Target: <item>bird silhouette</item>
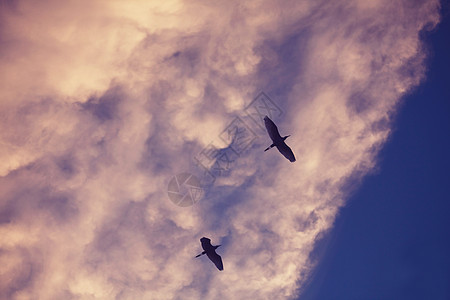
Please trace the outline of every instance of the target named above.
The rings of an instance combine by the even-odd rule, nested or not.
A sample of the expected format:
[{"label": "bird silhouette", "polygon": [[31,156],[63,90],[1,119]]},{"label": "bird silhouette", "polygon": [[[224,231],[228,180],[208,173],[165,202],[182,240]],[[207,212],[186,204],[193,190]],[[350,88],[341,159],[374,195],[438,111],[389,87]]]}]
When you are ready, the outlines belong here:
[{"label": "bird silhouette", "polygon": [[223,265],[222,261],[221,256],[216,253],[215,251],[220,245],[215,246],[211,245],[211,241],[209,238],[203,237],[200,240],[204,251],[195,257],[199,257],[205,254],[207,255],[210,260],[214,263],[217,268],[221,271],[223,270]]},{"label": "bird silhouette", "polygon": [[264,117],[265,126],[269,135],[272,140],[273,143],[267,148],[263,151],[266,151],[272,148],[272,147],[276,147],[282,155],[286,157],[290,162],[295,162],[296,160],[294,155],[290,147],[284,142],[290,135],[282,137],[279,133],[278,129],[274,122],[267,116]]}]

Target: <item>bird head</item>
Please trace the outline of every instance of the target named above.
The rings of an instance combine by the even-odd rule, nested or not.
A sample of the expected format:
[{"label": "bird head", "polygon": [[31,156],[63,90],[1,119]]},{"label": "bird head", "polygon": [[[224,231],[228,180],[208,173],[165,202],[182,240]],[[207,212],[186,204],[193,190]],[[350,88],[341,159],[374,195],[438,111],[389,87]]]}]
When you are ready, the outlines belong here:
[{"label": "bird head", "polygon": [[286,140],[289,136],[290,138],[290,135],[286,135],[288,136],[283,137],[283,140]]}]

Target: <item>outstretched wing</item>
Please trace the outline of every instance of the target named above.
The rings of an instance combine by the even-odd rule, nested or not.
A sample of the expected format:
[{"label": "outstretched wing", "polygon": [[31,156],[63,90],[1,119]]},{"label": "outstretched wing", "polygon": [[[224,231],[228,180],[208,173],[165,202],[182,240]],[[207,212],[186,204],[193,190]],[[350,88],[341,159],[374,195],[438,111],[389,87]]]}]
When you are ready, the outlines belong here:
[{"label": "outstretched wing", "polygon": [[274,142],[280,140],[281,138],[277,127],[271,119],[267,116],[264,117],[265,126],[270,137]]},{"label": "outstretched wing", "polygon": [[296,160],[292,150],[291,149],[287,144],[283,142],[279,145],[277,145],[277,148],[281,154],[287,158],[290,162],[295,162]]},{"label": "outstretched wing", "polygon": [[221,256],[214,252],[210,252],[208,253],[207,254],[208,258],[214,263],[217,268],[221,271],[223,270],[223,265],[222,261]]}]

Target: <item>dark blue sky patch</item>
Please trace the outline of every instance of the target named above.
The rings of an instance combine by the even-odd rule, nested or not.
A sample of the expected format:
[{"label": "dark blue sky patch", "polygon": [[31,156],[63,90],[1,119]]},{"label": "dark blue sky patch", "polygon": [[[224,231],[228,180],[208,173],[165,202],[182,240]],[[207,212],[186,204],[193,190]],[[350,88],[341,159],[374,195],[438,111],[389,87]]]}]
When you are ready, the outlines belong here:
[{"label": "dark blue sky patch", "polygon": [[450,206],[449,197],[450,142],[448,138],[450,130],[450,90],[448,86],[448,74],[450,69],[449,50],[450,43],[448,38],[450,31],[447,5],[443,13],[448,15],[439,26],[438,31],[431,34],[432,50],[433,56],[426,82],[416,93],[407,97],[401,110],[396,117],[395,129],[392,136],[379,155],[379,172],[365,179],[362,186],[354,193],[345,207],[341,209],[330,235],[317,244],[312,255],[320,255],[320,262],[299,300],[326,299],[449,299],[450,293],[450,240],[448,235]]},{"label": "dark blue sky patch", "polygon": [[94,116],[101,122],[109,121],[117,117],[118,117],[118,106],[122,100],[124,96],[119,86],[112,86],[100,97],[93,96],[89,98],[87,102],[81,104],[81,107],[85,110],[89,112]]},{"label": "dark blue sky patch", "polygon": [[227,226],[224,225],[228,224],[229,214],[232,213],[232,208],[245,197],[245,192],[239,191],[236,187],[218,186],[214,186],[208,190],[204,198],[196,204],[202,211],[202,215],[204,215],[203,223],[205,228],[208,228],[213,231]]},{"label": "dark blue sky patch", "polygon": [[[171,124],[170,120],[167,120],[163,114],[160,118],[157,112],[149,125],[149,129],[153,134],[145,141],[145,149],[138,164],[138,168],[149,174],[160,174],[165,172],[174,173],[173,176],[178,172],[183,172],[187,170],[197,152],[195,151],[201,151],[201,146],[193,141],[185,141],[180,145],[181,149],[176,147],[170,141],[177,138],[172,135],[178,135],[179,133],[175,131]],[[175,156],[180,156],[181,154],[182,158],[175,160],[172,158]]]},{"label": "dark blue sky patch", "polygon": [[[310,35],[309,29],[303,29],[288,35],[281,39],[265,41],[259,48],[255,49],[256,53],[260,55],[262,59],[258,66],[258,78],[260,78],[259,87],[275,99],[277,99],[277,104],[282,107],[289,107],[288,103],[279,102],[284,99],[288,99],[294,85],[300,81],[302,76],[307,74],[302,73],[302,67],[303,63],[302,58],[305,57],[305,52]],[[300,94],[298,100],[302,98]]]},{"label": "dark blue sky patch", "polygon": [[7,203],[6,205],[2,205],[2,207],[0,207],[0,225],[10,223],[16,214],[15,209],[11,203]]},{"label": "dark blue sky patch", "polygon": [[0,178],[0,186],[11,187],[8,189],[4,189],[0,203],[0,220],[7,223],[21,220],[29,214],[38,215],[47,222],[55,222],[60,225],[74,220],[79,214],[78,205],[74,196],[68,191],[60,191],[53,188],[60,180],[64,180],[59,169],[52,164],[52,160],[45,159],[41,159],[8,174],[7,176]]},{"label": "dark blue sky patch", "polygon": [[160,174],[172,170],[172,155],[170,152],[170,142],[166,141],[164,137],[157,134],[149,138],[146,142],[146,149],[143,153],[140,165],[141,168],[146,169],[152,174]]},{"label": "dark blue sky patch", "polygon": [[350,114],[362,114],[365,112],[369,111],[370,109],[373,105],[371,97],[367,95],[364,91],[360,91],[351,95],[348,100],[346,104]]},{"label": "dark blue sky patch", "polygon": [[57,167],[60,172],[65,178],[69,179],[76,175],[79,171],[77,165],[77,161],[74,156],[75,155],[69,154],[58,157],[57,156],[54,160]]},{"label": "dark blue sky patch", "polygon": [[72,197],[68,195],[50,192],[46,195],[39,201],[38,206],[41,209],[49,212],[51,217],[59,223],[64,223],[68,221],[73,219],[74,217],[78,215],[79,211],[76,203]]}]

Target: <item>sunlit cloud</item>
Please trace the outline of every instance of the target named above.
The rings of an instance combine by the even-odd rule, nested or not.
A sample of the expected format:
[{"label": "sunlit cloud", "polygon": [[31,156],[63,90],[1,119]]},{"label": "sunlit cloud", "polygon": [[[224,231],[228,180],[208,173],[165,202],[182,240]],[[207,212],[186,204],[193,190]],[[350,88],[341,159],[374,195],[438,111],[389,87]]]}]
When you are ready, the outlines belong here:
[{"label": "sunlit cloud", "polygon": [[[7,1],[0,4],[0,233],[0,261],[4,267],[0,272],[0,298],[15,299],[275,299],[296,297],[315,264],[310,255],[317,240],[331,228],[340,207],[345,204],[349,186],[376,167],[376,155],[390,134],[391,122],[402,98],[424,79],[426,51],[420,38],[422,31],[432,29],[439,21],[439,1],[293,1],[282,5],[275,1],[262,1],[252,4],[199,1],[98,1],[48,1],[37,4],[31,1]],[[167,197],[167,186],[171,177],[181,172],[200,173],[194,157],[210,144],[227,147],[219,135],[238,116],[253,127],[258,138],[233,162],[227,176],[219,177],[207,188],[205,197],[191,207],[178,207]],[[247,116],[245,108],[263,90],[280,108],[283,114],[275,120],[297,157],[296,163],[290,163],[275,150],[262,152],[271,142],[262,129]],[[213,244],[223,244],[218,250],[224,260],[224,271],[219,273],[208,259],[193,259],[199,251],[201,236],[210,237]]]}]

